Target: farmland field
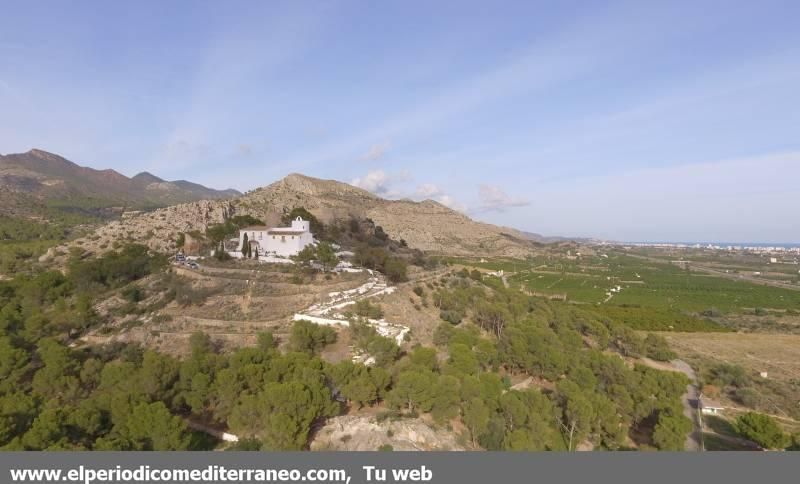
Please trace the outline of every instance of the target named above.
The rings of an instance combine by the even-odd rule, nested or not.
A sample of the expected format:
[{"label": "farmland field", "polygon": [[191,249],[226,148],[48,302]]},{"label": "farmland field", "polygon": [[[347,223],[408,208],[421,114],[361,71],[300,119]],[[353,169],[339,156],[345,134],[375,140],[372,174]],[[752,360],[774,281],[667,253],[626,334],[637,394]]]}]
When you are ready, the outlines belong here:
[{"label": "farmland field", "polygon": [[605,254],[571,260],[543,257],[531,258],[525,261],[502,260],[481,262],[459,260],[455,262],[485,270],[504,270],[510,283],[542,295],[566,294],[567,300],[577,303],[600,304],[614,306],[643,307],[688,314],[708,312],[742,313],[759,308],[800,311],[800,290],[764,286],[743,280],[734,280],[686,270],[667,261],[646,260],[619,252],[610,251]]}]

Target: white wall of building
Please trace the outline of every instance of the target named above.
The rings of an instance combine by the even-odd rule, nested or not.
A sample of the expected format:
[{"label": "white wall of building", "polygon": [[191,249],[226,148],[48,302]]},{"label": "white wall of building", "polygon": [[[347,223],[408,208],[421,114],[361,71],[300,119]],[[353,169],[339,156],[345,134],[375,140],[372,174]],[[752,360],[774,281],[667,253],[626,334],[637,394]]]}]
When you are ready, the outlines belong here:
[{"label": "white wall of building", "polygon": [[307,246],[314,243],[313,236],[310,231],[310,223],[297,217],[292,223],[291,227],[259,228],[252,227],[240,230],[239,241],[236,252],[241,253],[243,247],[245,233],[252,246],[258,245],[259,256],[266,255],[275,255],[283,257],[287,257],[296,255]]}]

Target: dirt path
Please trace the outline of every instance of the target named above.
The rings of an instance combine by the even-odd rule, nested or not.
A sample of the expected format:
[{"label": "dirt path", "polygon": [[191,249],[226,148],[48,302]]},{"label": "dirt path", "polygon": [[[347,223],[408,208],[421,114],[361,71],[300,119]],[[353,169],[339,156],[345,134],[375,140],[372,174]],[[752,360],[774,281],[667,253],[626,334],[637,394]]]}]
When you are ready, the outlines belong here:
[{"label": "dirt path", "polygon": [[[388,285],[384,276],[377,272],[370,272],[371,277],[366,283],[354,289],[329,293],[327,301],[309,306],[305,310],[295,314],[292,320],[307,320],[316,324],[334,326],[349,326],[349,321],[343,313],[344,309],[362,300],[393,293],[396,288]],[[406,335],[411,329],[406,326],[388,322],[382,319],[368,319],[367,323],[375,329],[380,335],[394,339],[398,346],[402,344]]]},{"label": "dirt path", "polygon": [[192,420],[186,417],[184,420],[189,428],[198,431],[206,433],[216,438],[225,442],[239,442],[239,437],[235,435]]}]

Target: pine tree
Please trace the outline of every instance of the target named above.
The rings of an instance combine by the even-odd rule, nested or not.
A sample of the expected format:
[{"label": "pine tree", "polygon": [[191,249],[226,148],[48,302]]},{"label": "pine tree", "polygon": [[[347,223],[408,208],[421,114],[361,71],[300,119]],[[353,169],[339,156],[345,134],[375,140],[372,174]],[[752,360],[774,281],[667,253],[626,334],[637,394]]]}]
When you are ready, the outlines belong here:
[{"label": "pine tree", "polygon": [[242,246],[242,250],[241,248],[242,256],[247,259],[250,255],[250,246],[248,238],[248,235],[245,233],[243,237]]}]

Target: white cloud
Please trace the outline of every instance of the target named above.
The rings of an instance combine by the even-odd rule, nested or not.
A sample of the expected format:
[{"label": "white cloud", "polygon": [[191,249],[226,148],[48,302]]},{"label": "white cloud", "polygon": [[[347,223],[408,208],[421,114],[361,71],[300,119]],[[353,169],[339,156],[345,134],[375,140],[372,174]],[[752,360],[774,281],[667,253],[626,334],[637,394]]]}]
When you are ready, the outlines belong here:
[{"label": "white cloud", "polygon": [[415,192],[416,197],[422,199],[433,198],[443,194],[443,190],[439,189],[441,188],[436,185],[431,183],[420,184],[416,189]]},{"label": "white cloud", "polygon": [[450,195],[443,194],[438,196],[434,200],[451,209],[459,212],[466,213],[468,208],[463,204],[459,202]]},{"label": "white cloud", "polygon": [[382,170],[373,170],[368,172],[366,176],[354,178],[351,182],[351,185],[361,188],[386,198],[401,198],[403,192],[395,185],[404,183],[411,179],[410,174],[406,171],[395,173],[387,173]]},{"label": "white cloud", "polygon": [[446,193],[442,188],[435,184],[431,183],[425,183],[417,186],[414,193],[414,198],[418,200],[433,200],[447,207],[460,212],[465,213],[467,212],[467,207],[450,195]]},{"label": "white cloud", "polygon": [[479,187],[479,191],[478,195],[480,200],[480,205],[476,211],[490,211],[503,212],[510,208],[526,206],[530,204],[529,200],[522,198],[510,196],[499,186],[495,185],[481,184]]},{"label": "white cloud", "polygon": [[372,145],[367,152],[361,157],[361,161],[376,161],[384,157],[390,148],[391,146],[389,142],[384,142]]},{"label": "white cloud", "polygon": [[467,213],[467,207],[434,183],[424,183],[417,186],[412,193],[408,184],[413,178],[409,172],[387,173],[382,170],[374,170],[369,172],[364,176],[356,178],[351,181],[352,185],[366,190],[385,198],[395,199],[408,198],[419,201],[427,199],[435,201],[449,208],[463,213]]}]

